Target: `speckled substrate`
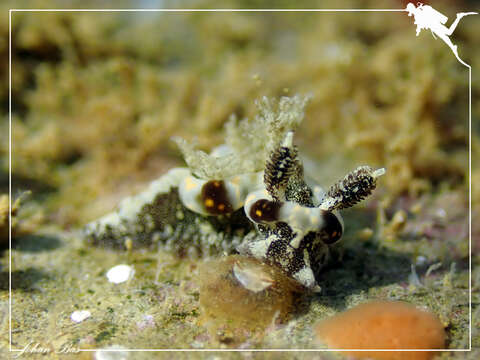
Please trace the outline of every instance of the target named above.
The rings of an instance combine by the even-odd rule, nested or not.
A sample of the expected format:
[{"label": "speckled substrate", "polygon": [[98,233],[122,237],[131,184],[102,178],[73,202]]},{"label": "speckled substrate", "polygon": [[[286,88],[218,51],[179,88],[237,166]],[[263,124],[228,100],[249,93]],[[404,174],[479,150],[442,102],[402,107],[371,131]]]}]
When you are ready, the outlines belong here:
[{"label": "speckled substrate", "polygon": [[[110,15],[97,17],[87,14],[26,14],[14,14],[14,143],[22,145],[14,149],[14,191],[31,189],[34,197],[19,210],[19,220],[31,234],[16,238],[13,253],[13,345],[19,349],[31,341],[56,347],[69,342],[86,349],[119,345],[129,348],[215,348],[232,346],[200,327],[199,284],[194,280],[200,260],[180,259],[167,253],[143,250],[124,252],[86,246],[72,229],[111,210],[121,198],[142,190],[147,182],[181,163],[180,154],[167,139],[174,134],[190,139],[196,134],[204,150],[222,141],[221,127],[232,113],[250,118],[255,114],[254,100],[263,96],[314,93],[297,137],[301,151],[314,160],[320,183],[327,186],[357,165],[386,166],[388,173],[373,198],[362,207],[343,212],[347,231],[320,283],[324,292],[309,297],[307,310],[286,323],[273,326],[265,337],[242,343],[245,348],[312,348],[315,322],[370,299],[401,300],[428,307],[445,324],[448,348],[468,348],[467,134],[467,74],[443,43],[424,32],[416,39],[412,19],[403,14],[364,14],[322,15],[321,21],[305,13],[297,16],[240,14],[198,15],[137,22]],[[478,242],[480,227],[474,223],[473,320],[473,351],[469,353],[443,353],[438,358],[478,359],[480,343]],[[466,18],[454,34],[462,56],[479,70],[478,21]],[[176,358],[241,359],[247,358],[290,359],[291,353],[178,353]],[[1,258],[0,295],[2,335],[8,332],[8,251]],[[135,266],[135,277],[118,285],[108,283],[105,273],[118,263]],[[471,2],[435,3],[452,20],[456,12],[471,9]],[[478,102],[473,102],[473,159],[479,156]],[[2,127],[2,193],[6,193],[7,141]],[[1,53],[7,56],[8,17],[1,17]],[[334,353],[295,353],[297,359],[342,358]],[[76,310],[89,310],[92,316],[80,323],[71,322],[70,315]],[[172,354],[133,353],[130,358],[172,358]],[[0,358],[8,350],[8,335],[0,337]],[[473,95],[478,94],[478,71],[473,72]],[[480,173],[475,161],[471,180],[478,184]],[[179,32],[164,31],[178,20],[182,23]],[[479,193],[474,187],[474,215],[478,213]],[[252,4],[226,3],[225,7],[248,7]],[[47,6],[41,1],[30,1],[28,7]],[[2,86],[1,98],[6,103],[7,90]],[[196,42],[183,41],[196,32]],[[366,3],[362,7],[378,7],[378,2]],[[400,7],[393,0],[384,7]],[[324,7],[335,7],[339,4],[325,2]],[[353,1],[341,6],[358,7]],[[143,36],[152,31],[159,37]]]},{"label": "speckled substrate", "polygon": [[[78,237],[58,232],[52,232],[23,237],[18,240],[13,255],[14,270],[12,275],[14,286],[13,326],[17,331],[13,333],[14,344],[21,346],[33,338],[42,343],[49,343],[56,348],[62,344],[71,342],[83,348],[96,348],[118,343],[130,348],[228,348],[233,340],[222,342],[222,335],[214,336],[198,323],[201,311],[199,300],[198,261],[178,258],[165,253],[148,251],[116,252],[94,247],[86,247]],[[318,320],[370,299],[404,300],[420,306],[426,306],[438,316],[446,327],[448,347],[462,347],[468,345],[468,276],[464,269],[465,263],[457,260],[455,267],[446,261],[445,265],[429,267],[441,256],[446,259],[450,251],[445,239],[414,241],[413,235],[406,236],[406,230],[393,241],[387,242],[380,239],[359,240],[358,231],[371,222],[368,218],[369,209],[349,213],[350,225],[343,246],[335,256],[338,260],[325,271],[321,284],[324,293],[307,297],[307,311],[296,316],[287,323],[273,324],[266,335],[243,342],[240,346],[258,348],[314,348],[314,325]],[[135,277],[124,284],[109,284],[105,273],[116,264],[129,264],[135,268]],[[410,265],[415,259],[411,254],[422,254],[426,245],[435,249],[431,259],[417,258],[416,272],[412,273]],[[69,317],[76,310],[89,310],[93,315],[83,322],[75,325]],[[421,226],[420,216],[411,214],[405,229]],[[7,288],[7,272],[2,272],[2,288]],[[5,291],[2,296],[3,305],[6,310],[8,295]],[[477,269],[474,273],[474,285],[480,274]],[[8,325],[6,316],[2,326],[6,329]],[[424,214],[428,213],[430,207],[424,207]],[[422,221],[424,228],[428,222]],[[449,217],[447,222],[454,223]]]}]

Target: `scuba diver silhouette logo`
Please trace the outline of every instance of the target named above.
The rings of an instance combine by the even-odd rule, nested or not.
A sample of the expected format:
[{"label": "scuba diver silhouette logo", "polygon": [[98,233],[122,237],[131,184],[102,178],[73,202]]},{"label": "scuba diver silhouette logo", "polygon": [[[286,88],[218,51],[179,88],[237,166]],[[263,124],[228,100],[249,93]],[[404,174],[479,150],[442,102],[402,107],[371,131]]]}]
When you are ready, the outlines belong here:
[{"label": "scuba diver silhouette logo", "polygon": [[414,24],[417,25],[416,34],[418,36],[422,29],[430,29],[434,38],[437,36],[445,42],[451,49],[458,60],[464,65],[469,66],[469,65],[462,61],[458,55],[457,46],[452,43],[450,37],[456,28],[459,22],[464,16],[478,14],[477,12],[468,12],[458,13],[454,22],[447,28],[445,24],[449,18],[447,17],[430,6],[418,2],[416,7],[413,3],[408,3],[405,11],[407,11],[409,16],[414,16]]}]

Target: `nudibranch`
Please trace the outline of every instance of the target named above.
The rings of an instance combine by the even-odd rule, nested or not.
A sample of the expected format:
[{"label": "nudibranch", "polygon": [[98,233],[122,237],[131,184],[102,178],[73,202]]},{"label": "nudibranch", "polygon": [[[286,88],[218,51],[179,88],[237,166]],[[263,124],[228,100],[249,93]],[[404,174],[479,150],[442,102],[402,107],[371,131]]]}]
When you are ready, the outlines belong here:
[{"label": "nudibranch", "polygon": [[220,253],[238,253],[278,267],[289,276],[308,289],[316,291],[321,290],[316,280],[321,269],[327,260],[330,246],[340,240],[344,231],[344,225],[339,210],[353,206],[371,194],[375,188],[378,177],[384,174],[384,169],[374,170],[367,166],[359,167],[325,191],[305,176],[303,164],[298,155],[298,150],[293,142],[294,132],[304,116],[304,107],[308,99],[296,96],[291,98],[283,97],[277,103],[264,97],[258,104],[260,112],[254,122],[230,120],[226,128],[226,144],[215,149],[209,154],[199,151],[182,139],[175,139],[183,153],[188,167],[173,169],[152,183],[146,191],[122,201],[116,211],[87,225],[85,229],[86,238],[93,244],[127,248],[131,247],[159,245],[168,250],[187,255],[198,254],[209,256]]},{"label": "nudibranch", "polygon": [[288,131],[284,142],[272,152],[266,164],[264,175],[264,187],[250,193],[245,200],[245,214],[256,226],[263,238],[259,241],[244,242],[238,248],[239,252],[276,265],[307,288],[319,291],[315,276],[326,261],[328,254],[328,247],[341,239],[344,229],[344,224],[338,210],[352,206],[371,194],[376,185],[377,178],[384,174],[384,169],[374,170],[367,166],[359,167],[329,189],[327,193],[323,193],[320,186],[308,186],[303,177],[303,166],[297,155],[297,151],[292,142],[293,133]]}]

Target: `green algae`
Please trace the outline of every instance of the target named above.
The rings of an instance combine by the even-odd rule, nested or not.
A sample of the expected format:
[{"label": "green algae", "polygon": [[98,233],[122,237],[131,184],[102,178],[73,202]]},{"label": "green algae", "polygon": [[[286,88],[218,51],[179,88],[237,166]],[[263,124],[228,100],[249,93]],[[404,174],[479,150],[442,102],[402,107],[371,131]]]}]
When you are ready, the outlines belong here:
[{"label": "green algae", "polygon": [[[208,150],[222,140],[221,127],[235,113],[239,119],[255,114],[254,99],[261,97],[313,93],[297,137],[301,149],[315,159],[316,176],[325,187],[355,165],[366,163],[387,167],[388,174],[380,182],[378,192],[364,207],[343,212],[347,233],[321,278],[322,294],[310,297],[308,311],[285,324],[272,326],[264,338],[253,338],[243,346],[255,348],[313,348],[313,326],[319,320],[360,303],[377,298],[407,301],[431,309],[446,326],[448,348],[467,348],[469,344],[467,195],[467,74],[444,45],[425,34],[416,39],[411,19],[402,14],[364,14],[322,14],[320,19],[310,14],[185,14],[135,21],[133,15],[54,13],[17,13],[13,14],[14,72],[13,84],[14,191],[33,189],[33,195],[19,215],[35,220],[16,238],[12,253],[13,347],[20,348],[32,341],[58,348],[64,343],[91,349],[120,344],[127,348],[229,348],[225,338],[212,336],[200,325],[199,288],[195,280],[199,259],[180,259],[167,253],[141,251],[120,252],[88,246],[71,229],[111,210],[121,198],[141,190],[147,182],[180,163],[180,155],[168,139],[174,134],[191,140],[196,134],[201,148]],[[479,68],[478,23],[468,18],[454,33],[463,57],[469,60],[474,70]],[[242,358],[289,359],[289,353],[214,353],[176,353],[177,358]],[[0,289],[3,334],[8,331],[8,252],[1,258]],[[480,271],[473,266],[473,347],[480,347],[479,301]],[[121,262],[135,266],[135,277],[126,284],[108,284],[105,272]],[[474,103],[472,144],[474,160],[480,152],[477,121],[480,108]],[[470,2],[434,4],[449,16],[469,8]],[[398,209],[407,213],[405,226],[392,232],[389,225]],[[93,316],[78,325],[70,321],[70,313],[87,308]],[[295,359],[342,358],[334,353],[295,353]],[[468,353],[442,353],[439,359],[478,358],[478,349]],[[7,142],[2,140],[2,178],[7,178]],[[268,4],[231,3],[232,7],[272,7]],[[474,214],[479,211],[480,193],[473,188]],[[358,233],[366,228],[372,229],[371,237],[360,241]],[[152,353],[132,353],[131,359],[152,358]],[[473,92],[478,94],[478,71],[473,71]],[[3,40],[8,36],[5,16],[0,23]],[[472,181],[477,185],[480,173],[474,162]],[[0,339],[1,352],[8,350],[8,336]],[[473,261],[478,264],[478,242],[474,239]],[[6,122],[1,125],[0,139],[6,140]],[[0,51],[7,55],[9,42],[2,41]],[[52,6],[33,0],[28,7]],[[6,104],[7,90],[2,86],[1,99]],[[385,7],[399,7],[398,2],[388,2]],[[374,2],[365,2],[361,7],[375,7]],[[473,223],[473,233],[479,235],[479,227]],[[359,7],[353,1],[342,6]],[[160,359],[172,355],[155,353]]]}]

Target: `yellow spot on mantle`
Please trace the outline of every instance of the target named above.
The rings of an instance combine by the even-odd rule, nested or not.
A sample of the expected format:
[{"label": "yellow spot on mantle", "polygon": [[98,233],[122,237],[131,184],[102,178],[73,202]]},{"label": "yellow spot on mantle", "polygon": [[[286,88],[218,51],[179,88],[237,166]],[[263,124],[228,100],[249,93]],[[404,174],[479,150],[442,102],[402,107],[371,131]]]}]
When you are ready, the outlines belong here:
[{"label": "yellow spot on mantle", "polygon": [[210,208],[214,206],[214,202],[213,199],[209,198],[208,198],[206,199],[205,199],[204,203],[207,208]]}]

